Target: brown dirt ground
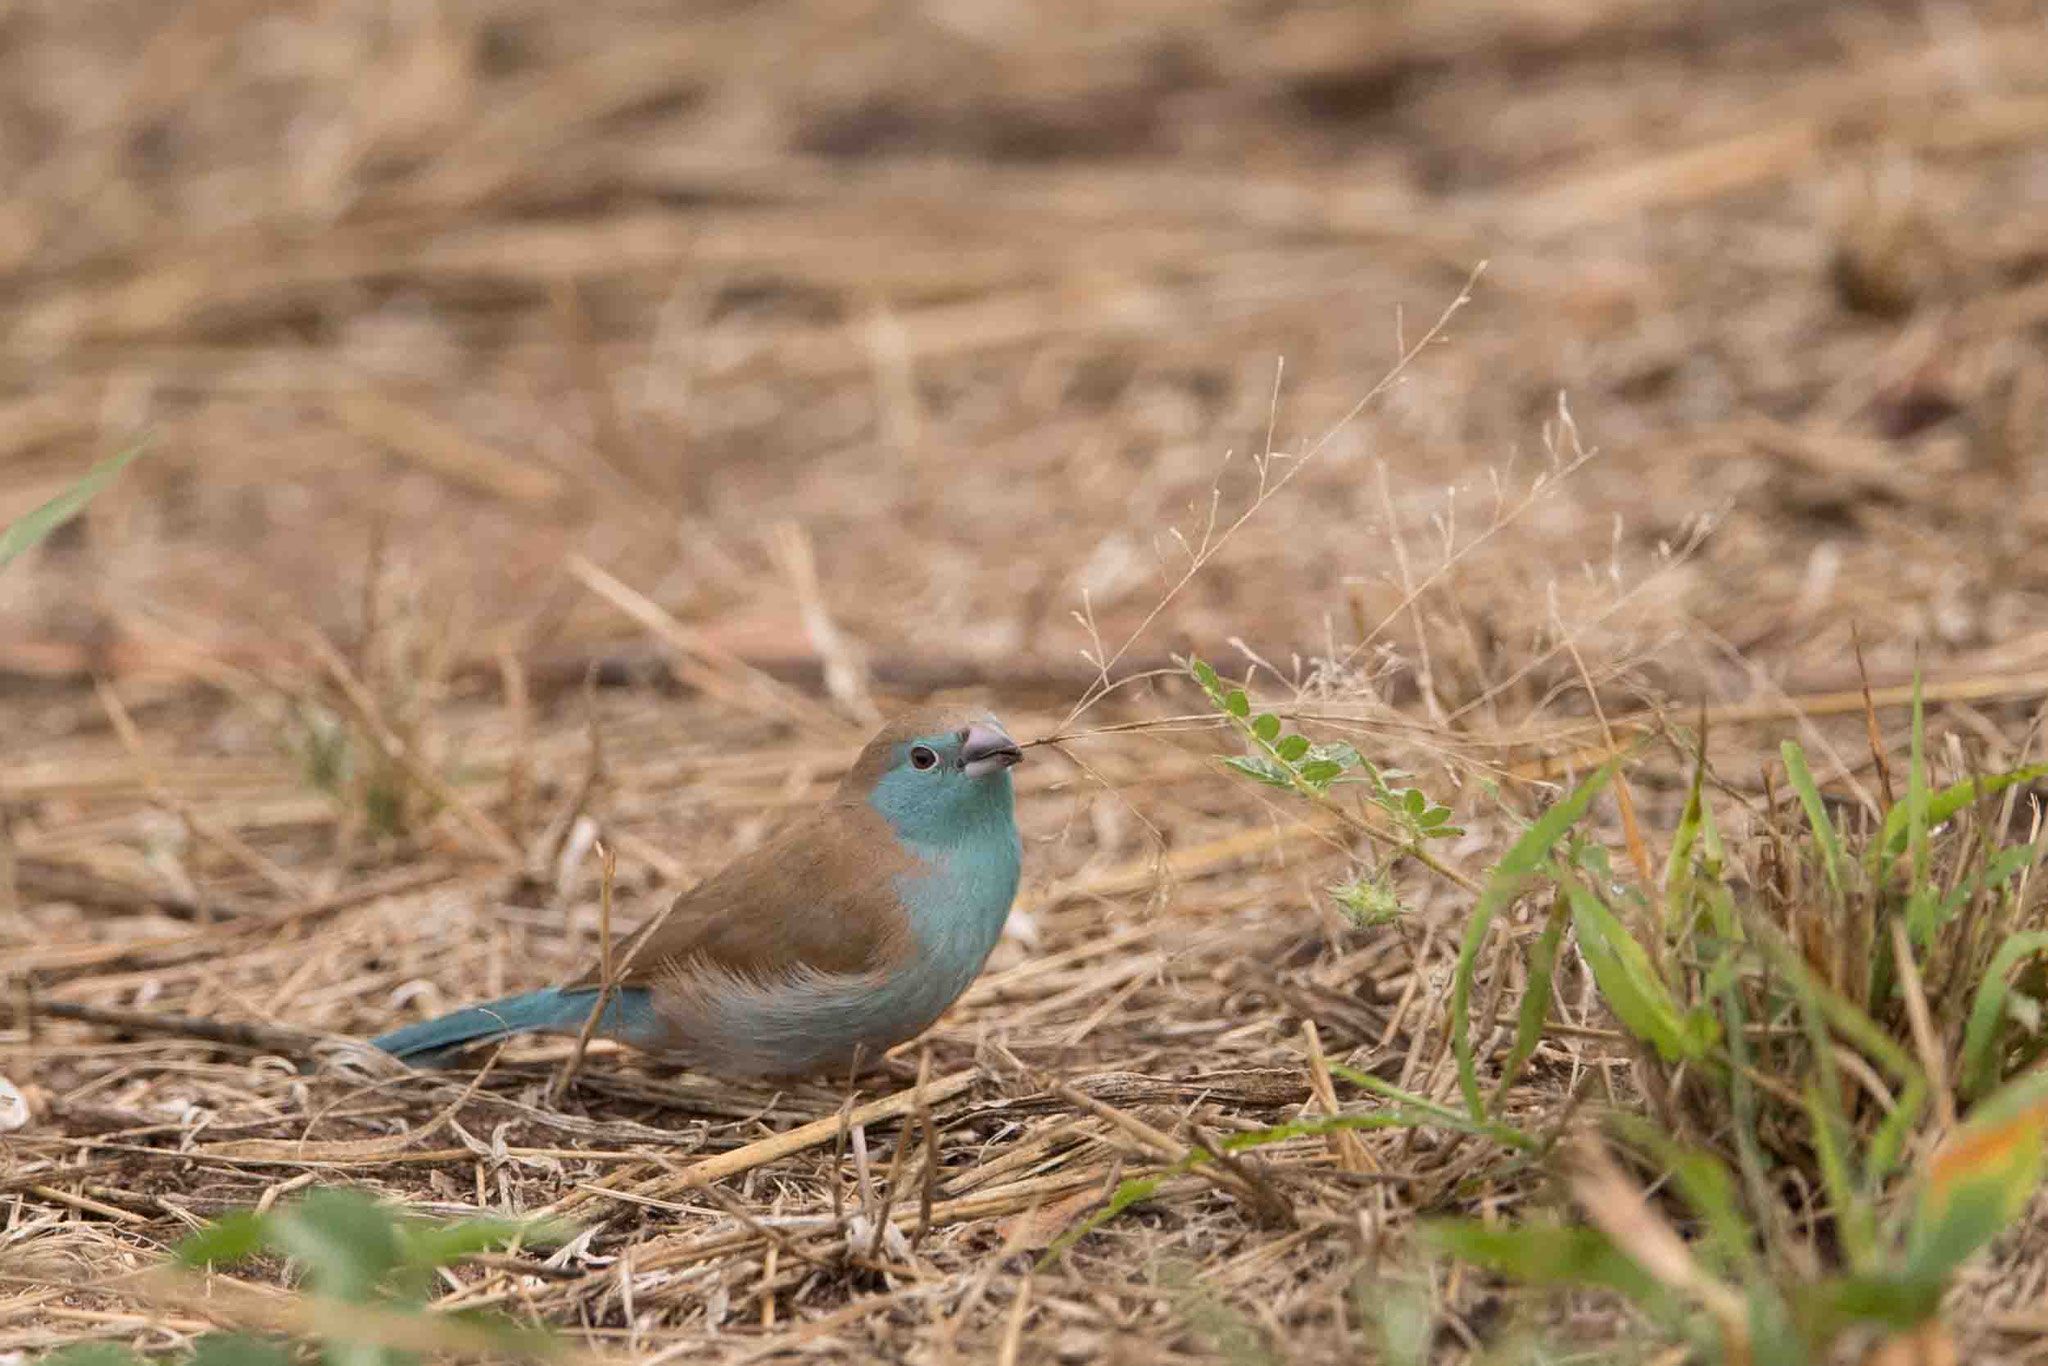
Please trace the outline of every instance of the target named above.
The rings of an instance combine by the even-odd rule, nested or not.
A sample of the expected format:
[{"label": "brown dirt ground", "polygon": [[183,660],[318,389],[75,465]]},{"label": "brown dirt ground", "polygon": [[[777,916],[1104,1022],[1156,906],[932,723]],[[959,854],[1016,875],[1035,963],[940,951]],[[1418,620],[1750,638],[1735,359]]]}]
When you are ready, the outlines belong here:
[{"label": "brown dirt ground", "polygon": [[[1234,668],[1267,660],[1270,690],[1417,768],[1472,827],[1453,859],[1479,871],[1507,822],[1601,738],[1587,718],[1709,706],[1735,818],[1784,734],[1817,743],[1846,798],[1863,780],[1852,629],[1880,686],[1925,667],[1957,766],[2012,762],[2048,676],[2048,10],[2042,4],[1411,0],[1382,4],[586,4],[0,3],[0,519],[16,516],[140,434],[150,450],[79,522],[0,577],[0,940],[17,998],[349,1036],[580,969],[599,935],[592,829],[619,851],[619,917],[634,921],[831,782],[874,704],[968,688],[1035,737],[1068,715],[1104,642],[1134,674],[1191,647]],[[1356,1359],[1392,1286],[1436,1306],[1445,1361],[1508,1332],[1514,1295],[1413,1255],[1405,1230],[1418,1211],[1521,1207],[1540,1190],[1473,1147],[1391,1133],[1278,1147],[1251,1184],[1182,1177],[1040,1274],[1030,1257],[1113,1183],[1216,1136],[1368,1099],[1316,1085],[1319,1053],[1448,1096],[1438,998],[1464,896],[1414,879],[1403,926],[1348,929],[1323,895],[1347,851],[1217,777],[1201,738],[1165,731],[1039,752],[1022,781],[1028,876],[1015,936],[929,1040],[934,1165],[891,1117],[865,1127],[871,1183],[841,1141],[783,1154],[745,1146],[838,1109],[842,1088],[735,1088],[598,1052],[561,1103],[547,1099],[555,1042],[513,1049],[483,1083],[289,1064],[332,1048],[0,1015],[0,1066],[34,1111],[0,1152],[0,1356],[93,1337],[172,1347],[223,1314],[109,1287],[210,1214],[316,1183],[357,1181],[439,1212],[563,1210],[595,1230],[536,1278],[505,1262],[458,1271],[450,1302],[531,1313],[607,1356],[1048,1361]],[[313,784],[311,735],[393,734],[433,782]],[[1591,1075],[1627,1100],[1628,1067],[1587,1044],[1540,1057],[1518,1112],[1540,1118]],[[1214,503],[1225,527],[1255,500],[1264,450],[1282,487],[1174,594]],[[1078,724],[1186,713],[1196,699],[1170,684],[1124,690]],[[1622,1321],[1595,1300],[1548,1311],[1553,1332],[1598,1339]],[[840,1218],[888,1198],[916,1238],[875,1244]],[[1651,830],[1682,793],[1668,755],[1640,779]],[[1968,1324],[1982,1361],[2018,1339],[1994,1312]],[[720,1188],[675,1179],[693,1158],[732,1151]],[[1979,1293],[2017,1311],[2036,1277],[2019,1269]],[[1398,367],[1485,260],[1469,303]],[[918,1047],[861,1099],[907,1092]],[[397,790],[396,834],[364,813]]]}]

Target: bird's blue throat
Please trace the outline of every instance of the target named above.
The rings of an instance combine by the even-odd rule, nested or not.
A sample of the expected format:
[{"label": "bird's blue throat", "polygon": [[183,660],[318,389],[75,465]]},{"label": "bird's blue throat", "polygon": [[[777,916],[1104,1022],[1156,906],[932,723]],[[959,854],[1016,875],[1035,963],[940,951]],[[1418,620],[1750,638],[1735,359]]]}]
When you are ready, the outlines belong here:
[{"label": "bird's blue throat", "polygon": [[893,880],[925,960],[920,971],[964,990],[998,940],[1021,877],[1021,839],[1015,822],[1013,785],[1007,768],[973,777],[961,772],[921,773],[900,765],[884,776],[869,797],[869,804],[890,823],[899,840],[920,865]]}]

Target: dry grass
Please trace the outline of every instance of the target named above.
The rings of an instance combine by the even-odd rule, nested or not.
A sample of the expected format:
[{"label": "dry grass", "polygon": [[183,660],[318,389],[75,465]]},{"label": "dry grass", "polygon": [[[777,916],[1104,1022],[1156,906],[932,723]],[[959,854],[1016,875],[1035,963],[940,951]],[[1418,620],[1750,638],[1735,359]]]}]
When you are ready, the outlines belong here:
[{"label": "dry grass", "polygon": [[[2044,205],[2048,32],[2038,5],[1499,4],[898,8],[777,2],[669,18],[639,5],[119,3],[0,5],[0,520],[33,506],[138,431],[153,449],[74,529],[0,577],[0,939],[14,992],[100,1021],[0,1015],[0,1064],[34,1112],[0,1153],[0,1355],[101,1336],[166,1347],[207,1325],[205,1305],[147,1302],[116,1282],[211,1214],[345,1179],[438,1211],[562,1212],[592,1231],[548,1263],[464,1267],[446,1301],[540,1318],[603,1355],[1025,1361],[1348,1359],[1405,1294],[1435,1309],[1444,1360],[1495,1340],[1519,1297],[1409,1246],[1417,1211],[1519,1209],[1540,1187],[1480,1145],[1391,1130],[1295,1141],[1182,1175],[1042,1272],[1032,1257],[1116,1184],[1239,1131],[1372,1102],[1329,1078],[1325,1057],[1442,1099],[1455,1093],[1442,1009],[1466,895],[1416,878],[1401,926],[1353,930],[1324,895],[1353,851],[1217,777],[1214,736],[1170,727],[1037,752],[1021,774],[1028,879],[1012,936],[958,1009],[853,1098],[834,1085],[771,1091],[664,1073],[595,1047],[561,1105],[546,1099],[566,1043],[522,1044],[472,1078],[398,1075],[322,1042],[572,973],[597,949],[596,836],[618,853],[620,915],[636,919],[831,783],[871,702],[973,688],[1023,736],[1050,733],[1181,574],[1218,497],[1225,522],[1257,496],[1254,452],[1316,453],[1122,657],[1120,677],[1187,650],[1263,671],[1294,712],[1411,768],[1474,832],[1451,856],[1478,874],[1515,813],[1631,736],[1707,712],[1733,838],[1761,829],[1762,764],[1789,732],[1845,802],[1872,784],[1850,630],[1882,690],[1924,664],[1956,773],[2012,766],[2048,676]],[[1508,1107],[1538,1132],[1576,1095],[1634,1096],[1634,1064],[1601,1015],[1569,1014]],[[1317,445],[1486,259],[1474,302],[1381,400]],[[1653,837],[1685,798],[1683,766],[1655,746],[1631,791]],[[1195,711],[1192,688],[1121,688],[1080,726]],[[120,1022],[122,1011],[260,1026],[214,1041]],[[1592,1339],[1620,1330],[1619,1310],[1589,1298],[1554,1327]],[[1878,693],[1884,747],[1899,748],[1898,690]]]}]

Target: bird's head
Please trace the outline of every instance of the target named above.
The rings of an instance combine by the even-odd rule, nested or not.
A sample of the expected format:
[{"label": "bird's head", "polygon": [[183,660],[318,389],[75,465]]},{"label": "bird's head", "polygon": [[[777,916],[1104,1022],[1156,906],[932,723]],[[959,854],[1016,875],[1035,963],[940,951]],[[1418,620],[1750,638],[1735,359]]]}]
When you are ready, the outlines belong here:
[{"label": "bird's head", "polygon": [[888,820],[902,838],[922,844],[943,844],[972,837],[993,825],[1008,828],[1013,819],[1010,768],[1022,759],[1021,749],[994,718],[983,713],[919,712],[893,720],[866,746],[841,788],[843,795],[862,799]]}]

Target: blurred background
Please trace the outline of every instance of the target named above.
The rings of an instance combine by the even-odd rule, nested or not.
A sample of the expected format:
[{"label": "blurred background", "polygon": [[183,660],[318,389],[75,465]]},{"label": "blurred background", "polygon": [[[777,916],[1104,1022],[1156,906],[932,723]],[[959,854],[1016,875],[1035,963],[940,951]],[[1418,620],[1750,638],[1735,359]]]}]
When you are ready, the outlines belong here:
[{"label": "blurred background", "polygon": [[[1280,666],[1336,653],[1452,713],[1571,633],[1592,663],[1692,698],[1843,685],[1854,622],[1878,673],[2035,668],[2048,648],[2039,474],[2048,424],[2048,26],[2039,3],[1519,2],[798,4],[93,2],[0,5],[0,518],[35,506],[95,458],[145,436],[151,451],[71,532],[0,578],[0,673],[32,692],[102,671],[151,696],[222,668],[284,668],[306,623],[346,648],[380,610],[431,621],[436,677],[497,679],[508,656],[544,683],[622,661],[646,631],[563,569],[578,554],[744,659],[798,678],[819,664],[803,591],[886,686],[1016,683],[1064,698],[1086,683],[1084,601],[1112,648],[1162,599],[1218,497],[1226,523],[1254,496],[1260,450],[1314,459],[1165,612],[1138,653],[1244,644]],[[1365,411],[1344,422],[1485,263],[1470,303]],[[1598,454],[1512,516],[1540,474],[1581,448]]]}]

